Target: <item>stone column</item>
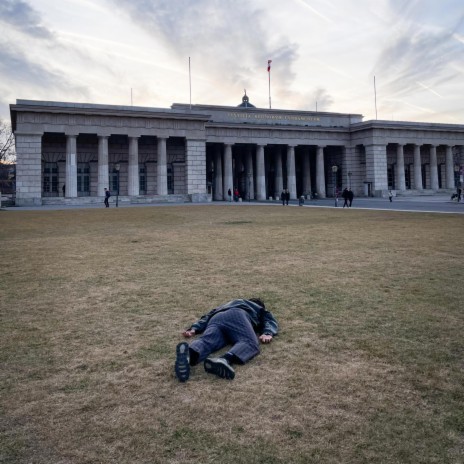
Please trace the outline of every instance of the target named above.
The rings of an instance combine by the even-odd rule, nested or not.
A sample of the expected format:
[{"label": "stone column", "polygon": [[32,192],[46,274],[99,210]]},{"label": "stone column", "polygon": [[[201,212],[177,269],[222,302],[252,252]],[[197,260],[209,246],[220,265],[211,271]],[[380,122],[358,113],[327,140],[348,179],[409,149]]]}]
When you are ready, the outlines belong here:
[{"label": "stone column", "polygon": [[246,199],[253,200],[255,199],[254,190],[254,178],[253,159],[253,155],[250,147],[249,149],[248,147],[246,155],[246,177],[247,187],[246,185],[247,194]]},{"label": "stone column", "polygon": [[437,191],[439,190],[438,174],[437,159],[436,146],[431,144],[430,149],[430,171],[431,189]]},{"label": "stone column", "polygon": [[139,174],[138,151],[138,137],[129,137],[129,144],[128,167],[128,196],[138,196],[140,192],[139,185]]},{"label": "stone column", "polygon": [[404,159],[403,145],[401,144],[397,144],[397,163],[396,170],[397,186],[397,190],[404,191],[406,190],[405,178]]},{"label": "stone column", "polygon": [[219,201],[223,200],[223,186],[222,165],[222,161],[221,146],[217,145],[215,149],[214,162],[214,199]]},{"label": "stone column", "polygon": [[242,154],[238,151],[240,150],[236,150],[235,157],[235,169],[234,167],[235,174],[234,179],[235,177],[235,186],[233,187],[237,187],[239,189],[241,196],[244,192],[241,192],[242,188],[239,181],[240,181],[242,169]]},{"label": "stone column", "polygon": [[296,183],[295,160],[295,147],[288,145],[287,148],[287,189],[289,190],[291,199],[296,199],[297,195],[296,188]]},{"label": "stone column", "polygon": [[421,167],[421,163],[420,146],[418,145],[414,145],[414,186],[416,190],[422,190],[423,188],[422,174]]},{"label": "stone column", "polygon": [[108,150],[108,136],[98,136],[98,176],[97,195],[102,197],[105,195],[104,188],[110,188],[109,183],[109,172],[108,159],[109,155]]},{"label": "stone column", "polygon": [[257,200],[266,200],[265,170],[264,146],[258,144],[256,154],[256,179],[257,187],[256,192],[257,196]]},{"label": "stone column", "polygon": [[454,175],[453,156],[452,151],[452,147],[449,145],[447,145],[446,148],[446,186],[447,189],[455,189]]},{"label": "stone column", "polygon": [[317,146],[316,170],[316,190],[320,198],[325,198],[326,196],[325,178],[324,161],[324,146]]},{"label": "stone column", "polygon": [[191,197],[192,202],[207,201],[208,197],[206,191],[206,144],[205,139],[186,139],[186,182],[187,192]]},{"label": "stone column", "polygon": [[280,147],[278,147],[274,157],[275,169],[275,187],[276,191],[274,194],[275,197],[280,198],[280,195],[283,189],[283,184],[282,161],[282,157],[280,149]]},{"label": "stone column", "polygon": [[167,154],[166,143],[167,139],[163,137],[158,137],[157,140],[157,195],[168,195],[167,180]]},{"label": "stone column", "polygon": [[228,195],[228,190],[230,189],[233,196],[233,191],[234,187],[233,182],[232,156],[232,146],[229,144],[225,144],[224,151],[224,163],[223,194],[224,200],[229,200]]},{"label": "stone column", "polygon": [[66,182],[65,191],[66,197],[72,198],[77,197],[77,135],[66,135]]},{"label": "stone column", "polygon": [[311,180],[310,169],[310,157],[309,150],[305,149],[305,151],[303,154],[303,194],[306,195],[310,195],[312,192]]},{"label": "stone column", "polygon": [[383,192],[388,189],[387,162],[387,146],[383,144],[372,144],[370,145],[365,145],[365,159],[366,163],[365,182],[371,183],[372,190],[371,194],[375,196],[381,196]]},{"label": "stone column", "polygon": [[16,206],[42,205],[42,164],[41,160],[42,156],[42,134],[32,134],[15,132],[16,168]]}]

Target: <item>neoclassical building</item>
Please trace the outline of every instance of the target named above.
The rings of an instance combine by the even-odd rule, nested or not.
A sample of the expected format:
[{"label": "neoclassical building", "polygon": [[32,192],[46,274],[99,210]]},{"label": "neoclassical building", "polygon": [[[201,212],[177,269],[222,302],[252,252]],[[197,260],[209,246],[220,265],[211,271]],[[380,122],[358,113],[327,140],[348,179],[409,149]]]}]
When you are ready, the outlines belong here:
[{"label": "neoclassical building", "polygon": [[253,107],[246,94],[238,107],[203,105],[173,104],[171,108],[159,108],[19,100],[10,106],[12,126],[16,142],[16,205],[67,204],[82,204],[102,201],[106,187],[124,203],[177,201],[194,202],[228,200],[228,189],[238,189],[243,200],[267,200],[278,197],[283,188],[288,188],[292,198],[317,194],[321,198],[331,196],[344,187],[350,187],[357,196],[381,196],[393,189],[398,195],[432,193],[454,189],[462,179],[464,164],[464,125],[371,120],[363,122],[361,114],[352,114],[264,109]]}]

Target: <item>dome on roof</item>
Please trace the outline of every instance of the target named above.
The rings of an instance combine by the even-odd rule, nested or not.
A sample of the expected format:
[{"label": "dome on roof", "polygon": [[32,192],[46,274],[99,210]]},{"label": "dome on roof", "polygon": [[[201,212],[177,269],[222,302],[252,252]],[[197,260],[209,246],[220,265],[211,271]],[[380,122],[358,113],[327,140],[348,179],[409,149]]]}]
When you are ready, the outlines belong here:
[{"label": "dome on roof", "polygon": [[237,106],[240,107],[246,107],[255,108],[255,106],[249,102],[249,99],[247,95],[246,94],[246,89],[244,95],[242,98],[242,103]]}]

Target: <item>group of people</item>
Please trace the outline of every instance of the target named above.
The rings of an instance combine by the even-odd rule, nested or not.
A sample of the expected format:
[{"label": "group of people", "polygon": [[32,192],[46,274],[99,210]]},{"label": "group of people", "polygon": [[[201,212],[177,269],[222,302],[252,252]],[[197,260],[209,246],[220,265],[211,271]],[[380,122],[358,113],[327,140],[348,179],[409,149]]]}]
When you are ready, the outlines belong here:
[{"label": "group of people", "polygon": [[342,193],[342,197],[344,200],[343,208],[348,207],[349,209],[352,205],[353,200],[354,196],[353,192],[352,192],[351,188],[345,188]]},{"label": "group of people", "polygon": [[[203,362],[204,371],[224,379],[232,380],[235,376],[234,364],[244,364],[260,353],[259,343],[267,344],[271,342],[278,332],[278,324],[272,313],[266,309],[265,305],[261,299],[251,298],[253,299],[236,299],[214,308],[181,333],[186,338],[191,338],[197,335],[202,335],[190,343],[184,342],[179,343],[176,348],[176,359],[174,367],[175,375],[180,382],[185,382],[189,379],[192,367]],[[210,357],[215,352],[221,350],[230,344],[230,348],[223,354],[217,357]]]},{"label": "group of people", "polygon": [[232,200],[232,192],[233,194],[233,200],[236,202],[238,202],[240,197],[240,193],[237,187],[235,187],[233,191],[229,188],[228,191],[228,198],[230,203]]}]

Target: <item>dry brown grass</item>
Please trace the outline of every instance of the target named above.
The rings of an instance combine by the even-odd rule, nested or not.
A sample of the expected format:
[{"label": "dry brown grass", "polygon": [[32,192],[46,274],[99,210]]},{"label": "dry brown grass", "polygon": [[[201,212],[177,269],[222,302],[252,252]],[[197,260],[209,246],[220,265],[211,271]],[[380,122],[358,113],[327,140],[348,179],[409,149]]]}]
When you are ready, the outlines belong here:
[{"label": "dry brown grass", "polygon": [[[347,463],[459,463],[464,460],[463,263],[462,216],[332,209],[284,208],[276,206],[210,205],[37,212],[0,212],[2,263],[0,274],[1,332],[1,423],[0,462],[17,463]],[[174,351],[182,329],[212,307],[235,297],[262,297],[281,323],[281,335],[248,365],[238,367],[235,381],[229,382],[207,376],[199,365],[186,384],[178,384],[173,373]]]}]

